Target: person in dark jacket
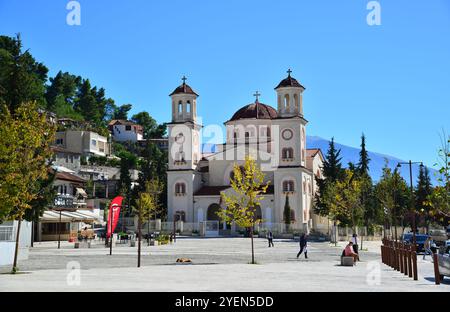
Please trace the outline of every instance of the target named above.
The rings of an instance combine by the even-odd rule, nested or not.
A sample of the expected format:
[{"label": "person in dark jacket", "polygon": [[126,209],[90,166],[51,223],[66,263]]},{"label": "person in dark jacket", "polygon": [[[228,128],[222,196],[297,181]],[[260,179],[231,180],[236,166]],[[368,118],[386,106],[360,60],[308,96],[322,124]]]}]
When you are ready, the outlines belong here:
[{"label": "person in dark jacket", "polygon": [[268,242],[269,246],[267,247],[271,248],[269,247],[274,247],[273,240],[273,234],[270,230],[267,235]]},{"label": "person in dark jacket", "polygon": [[307,252],[307,239],[306,234],[302,234],[300,238],[300,250],[298,254],[297,255],[297,259],[304,251],[305,257],[305,259],[308,259]]}]

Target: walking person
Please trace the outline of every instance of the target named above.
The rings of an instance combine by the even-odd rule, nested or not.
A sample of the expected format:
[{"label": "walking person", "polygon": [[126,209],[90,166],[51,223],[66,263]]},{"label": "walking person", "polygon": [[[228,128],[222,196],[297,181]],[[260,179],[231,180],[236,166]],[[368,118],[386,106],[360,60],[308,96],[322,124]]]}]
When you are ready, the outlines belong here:
[{"label": "walking person", "polygon": [[423,260],[425,260],[426,255],[430,254],[432,262],[433,260],[433,251],[431,250],[432,240],[430,236],[428,236],[424,243],[424,251]]},{"label": "walking person", "polygon": [[304,252],[305,256],[305,259],[308,259],[307,252],[307,239],[306,234],[303,233],[300,238],[300,250],[298,254],[297,255],[297,259],[298,259],[300,255]]},{"label": "walking person", "polygon": [[353,243],[353,247],[354,253],[358,255],[358,261],[360,261],[359,258],[359,249],[358,240],[358,236],[355,232],[352,236],[351,241]]},{"label": "walking person", "polygon": [[269,247],[274,247],[273,240],[273,234],[270,230],[267,235],[268,242],[269,246],[267,247],[271,248]]}]

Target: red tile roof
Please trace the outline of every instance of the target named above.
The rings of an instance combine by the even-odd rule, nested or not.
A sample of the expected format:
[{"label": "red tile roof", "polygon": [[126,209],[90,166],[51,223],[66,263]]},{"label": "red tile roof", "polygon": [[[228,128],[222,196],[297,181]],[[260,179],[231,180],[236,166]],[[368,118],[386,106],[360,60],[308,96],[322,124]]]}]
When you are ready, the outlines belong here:
[{"label": "red tile roof", "polygon": [[256,102],[243,107],[236,112],[230,120],[233,121],[243,119],[274,119],[278,117],[277,111],[272,107],[268,105],[262,103]]},{"label": "red tile roof", "polygon": [[192,88],[188,85],[185,83],[183,83],[183,84],[176,88],[169,96],[171,96],[177,94],[192,94],[198,96],[198,94],[194,92]]},{"label": "red tile roof", "polygon": [[280,88],[287,87],[297,87],[305,89],[297,80],[289,75],[286,79],[282,80],[279,84],[275,89],[276,90]]}]

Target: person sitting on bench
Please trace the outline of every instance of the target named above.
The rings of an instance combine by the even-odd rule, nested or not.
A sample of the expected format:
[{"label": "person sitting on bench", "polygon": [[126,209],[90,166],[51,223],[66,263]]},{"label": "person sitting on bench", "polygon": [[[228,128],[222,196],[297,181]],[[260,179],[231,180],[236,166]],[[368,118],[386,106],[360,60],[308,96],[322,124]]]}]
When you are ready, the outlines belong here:
[{"label": "person sitting on bench", "polygon": [[345,248],[343,252],[343,256],[348,257],[353,257],[355,264],[359,259],[359,257],[357,253],[356,254],[353,248],[353,242],[349,242]]}]

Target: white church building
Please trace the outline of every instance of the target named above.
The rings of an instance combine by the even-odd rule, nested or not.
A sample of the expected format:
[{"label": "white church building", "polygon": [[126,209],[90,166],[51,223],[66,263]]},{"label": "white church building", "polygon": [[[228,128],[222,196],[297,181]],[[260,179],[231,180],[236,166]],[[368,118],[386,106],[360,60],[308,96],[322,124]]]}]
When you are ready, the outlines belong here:
[{"label": "white church building", "polygon": [[216,223],[219,232],[223,235],[230,234],[237,230],[236,225],[227,225],[219,220],[217,213],[221,208],[226,209],[221,199],[221,192],[232,192],[230,182],[235,164],[242,165],[247,154],[257,161],[265,175],[265,179],[270,182],[270,186],[256,212],[257,217],[263,220],[260,229],[271,229],[275,232],[283,232],[285,228],[284,221],[284,211],[287,197],[291,208],[291,230],[306,232],[323,225],[323,220],[313,214],[313,202],[316,189],[314,175],[320,175],[323,158],[321,150],[306,150],[306,128],[308,123],[303,113],[303,93],[305,89],[292,75],[289,69],[288,77],[281,81],[275,89],[277,96],[277,108],[259,102],[259,92],[255,94],[256,98],[255,102],[242,107],[225,122],[226,130],[226,142],[218,147],[218,153],[201,155],[201,137],[202,125],[198,124],[197,113],[198,95],[183,79],[183,83],[170,94],[172,101],[172,120],[168,125],[169,137],[168,192],[168,221],[181,221],[192,224],[196,230],[201,229],[203,225]]}]

